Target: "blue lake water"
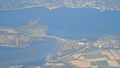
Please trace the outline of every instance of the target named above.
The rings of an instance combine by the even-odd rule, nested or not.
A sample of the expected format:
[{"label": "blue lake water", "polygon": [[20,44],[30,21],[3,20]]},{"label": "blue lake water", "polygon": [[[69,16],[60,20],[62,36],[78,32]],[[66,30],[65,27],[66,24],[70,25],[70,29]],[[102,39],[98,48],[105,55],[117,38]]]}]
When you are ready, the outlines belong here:
[{"label": "blue lake water", "polygon": [[88,37],[93,38],[93,36],[97,37],[98,36],[102,36],[100,35],[107,34],[120,35],[119,27],[120,23],[119,24],[120,18],[120,12],[118,11],[101,11],[93,9],[74,9],[64,8],[52,10],[50,10],[43,8],[33,8],[29,9],[20,10],[12,11],[0,11],[0,21],[1,21],[0,25],[3,26],[10,26],[14,27],[16,26],[25,25],[29,20],[34,19],[39,19],[39,21],[47,26],[48,26],[48,33],[52,35],[57,35],[69,38],[71,37],[75,38]]},{"label": "blue lake water", "polygon": [[50,38],[46,39],[40,42],[36,41],[35,41],[29,45],[31,45],[31,47],[21,48],[14,48],[0,47],[0,66],[7,66],[11,64],[17,64],[15,63],[20,64],[27,64],[25,65],[30,64],[44,64],[45,62],[45,58],[47,55],[57,53],[55,52],[59,51],[60,45],[56,40],[52,39],[48,39]]},{"label": "blue lake water", "polygon": [[[21,26],[27,24],[30,20],[34,19],[38,19],[40,22],[48,27],[48,35],[52,35],[69,39],[77,39],[86,38],[94,40],[95,39],[103,35],[115,35],[120,36],[120,26],[119,28],[120,22],[120,12],[118,11],[100,11],[93,9],[76,9],[64,8],[52,10],[50,10],[43,8],[30,8],[32,9],[27,9],[11,11],[0,11],[0,26],[16,27]],[[29,47],[21,49],[12,48],[0,47],[0,66],[6,66],[6,64],[15,63],[30,63],[35,62],[44,63],[44,59],[47,54],[54,53],[57,51],[60,45],[56,40],[45,39],[47,40],[39,42],[33,42],[31,47]]]}]

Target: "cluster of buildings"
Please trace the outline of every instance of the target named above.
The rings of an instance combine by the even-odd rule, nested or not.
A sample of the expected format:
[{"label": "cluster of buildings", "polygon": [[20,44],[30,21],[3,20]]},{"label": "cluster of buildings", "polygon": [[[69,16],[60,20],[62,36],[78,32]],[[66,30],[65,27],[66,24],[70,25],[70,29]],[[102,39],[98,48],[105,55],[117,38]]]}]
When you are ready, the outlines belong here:
[{"label": "cluster of buildings", "polygon": [[100,48],[111,49],[120,49],[120,38],[110,35],[108,36],[106,36],[101,38],[96,41],[95,41],[93,45]]}]

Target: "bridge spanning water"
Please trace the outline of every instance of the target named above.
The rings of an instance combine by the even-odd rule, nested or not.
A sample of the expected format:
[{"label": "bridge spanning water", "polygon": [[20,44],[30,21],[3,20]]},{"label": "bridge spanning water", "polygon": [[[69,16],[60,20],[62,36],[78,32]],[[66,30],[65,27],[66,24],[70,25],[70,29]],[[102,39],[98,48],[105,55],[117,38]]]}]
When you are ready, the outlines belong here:
[{"label": "bridge spanning water", "polygon": [[67,41],[67,40],[60,37],[54,36],[49,36],[43,35],[43,37],[56,39],[56,40]]}]

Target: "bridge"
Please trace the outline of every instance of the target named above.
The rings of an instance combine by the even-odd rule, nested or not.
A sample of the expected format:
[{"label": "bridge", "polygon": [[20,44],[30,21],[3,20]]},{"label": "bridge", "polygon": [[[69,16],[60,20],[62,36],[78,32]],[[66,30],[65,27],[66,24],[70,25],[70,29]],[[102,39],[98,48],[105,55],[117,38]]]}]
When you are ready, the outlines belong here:
[{"label": "bridge", "polygon": [[58,37],[54,36],[49,36],[43,35],[42,37],[48,38],[52,38],[58,40],[64,41],[64,42],[68,40]]}]

